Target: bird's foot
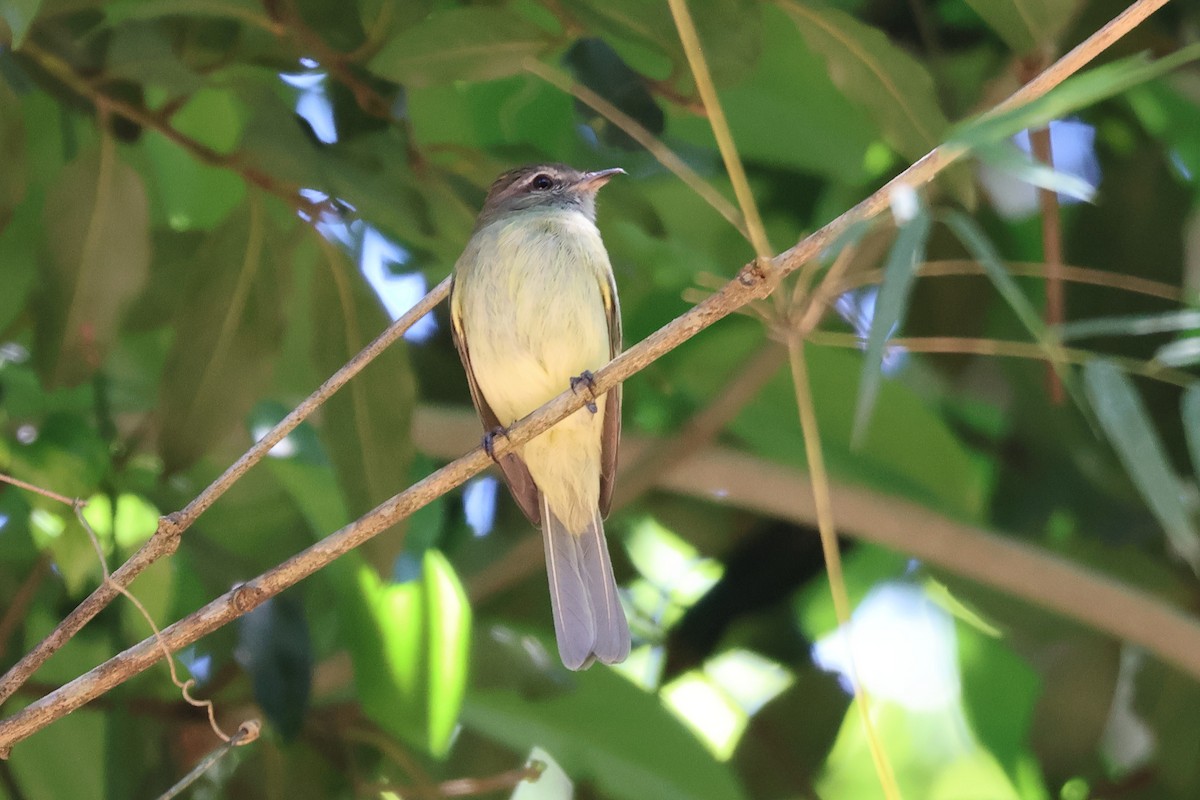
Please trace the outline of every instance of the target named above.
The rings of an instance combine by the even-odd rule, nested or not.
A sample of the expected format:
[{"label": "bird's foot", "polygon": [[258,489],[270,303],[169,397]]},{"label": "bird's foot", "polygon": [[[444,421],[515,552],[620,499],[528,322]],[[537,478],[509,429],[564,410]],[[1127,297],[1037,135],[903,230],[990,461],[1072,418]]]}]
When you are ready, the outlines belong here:
[{"label": "bird's foot", "polygon": [[579,376],[570,378],[570,387],[573,392],[578,394],[580,386],[584,386],[588,392],[591,398],[586,404],[586,408],[593,414],[598,412],[595,393],[595,379],[593,373],[588,370],[584,370]]},{"label": "bird's foot", "polygon": [[485,433],[482,439],[482,447],[490,458],[494,461],[498,463],[498,458],[495,452],[495,442],[496,438],[502,436],[507,439],[508,437],[508,429],[502,426],[498,426]]}]

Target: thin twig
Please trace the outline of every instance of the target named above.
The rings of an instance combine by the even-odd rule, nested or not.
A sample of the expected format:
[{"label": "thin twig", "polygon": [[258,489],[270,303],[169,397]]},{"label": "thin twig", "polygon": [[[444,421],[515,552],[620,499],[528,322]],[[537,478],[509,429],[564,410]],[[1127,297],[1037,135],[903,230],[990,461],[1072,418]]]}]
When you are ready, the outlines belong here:
[{"label": "thin twig", "polygon": [[[1037,192],[1042,224],[1042,255],[1045,266],[1046,299],[1045,320],[1048,327],[1059,325],[1065,320],[1065,299],[1062,267],[1064,258],[1060,210],[1056,190],[1039,187]],[[1046,126],[1030,132],[1031,149],[1035,158],[1053,170],[1054,164],[1050,127]],[[1061,379],[1053,364],[1048,364],[1046,378],[1052,403],[1062,405],[1066,400],[1065,390]]]},{"label": "thin twig", "polygon": [[[246,613],[359,544],[486,468],[492,460],[479,448],[430,475],[360,519],[248,583],[225,594],[162,631],[162,637],[172,649],[178,649]],[[724,288],[625,352],[595,374],[595,390],[602,394],[704,329],[748,303],[768,295],[775,284],[759,263],[745,265]],[[0,758],[16,743],[150,666],[160,656],[152,639],[134,646],[0,723]],[[775,259],[772,278],[782,278],[822,252],[848,227],[885,209],[894,188],[900,184],[917,185],[930,181],[939,171],[963,155],[963,149],[942,147],[932,151],[869,197]],[[998,106],[1001,111],[1031,100],[1055,87],[1167,1],[1140,0]],[[508,439],[498,442],[497,455],[519,446],[582,406],[585,398],[568,390],[513,426]]]},{"label": "thin twig", "polygon": [[202,513],[275,446],[381,352],[445,298],[452,279],[446,278],[332,376],[257,442],[181,511],[160,519],[158,528],[152,538],[82,602],[44,639],[0,679],[0,703],[12,695],[42,664],[117,596],[119,587],[128,586],[137,575],[160,558],[175,552],[182,535]]}]

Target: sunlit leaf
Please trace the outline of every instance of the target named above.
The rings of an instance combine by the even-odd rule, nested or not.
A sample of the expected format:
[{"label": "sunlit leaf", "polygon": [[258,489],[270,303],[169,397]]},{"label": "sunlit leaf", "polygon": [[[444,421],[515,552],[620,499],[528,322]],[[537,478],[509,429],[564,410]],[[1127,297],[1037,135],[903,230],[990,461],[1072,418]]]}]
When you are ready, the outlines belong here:
[{"label": "sunlit leaf", "polygon": [[1056,39],[1074,15],[1079,5],[1079,0],[965,0],[967,4],[987,22],[1013,50],[1020,54],[1028,53],[1040,45],[1054,44]]},{"label": "sunlit leaf", "polygon": [[540,765],[541,771],[536,780],[525,781],[518,785],[509,800],[570,800],[574,795],[574,788],[569,777],[547,751],[535,745],[531,750],[527,763]]},{"label": "sunlit leaf", "polygon": [[494,79],[519,72],[525,59],[536,56],[548,47],[548,37],[534,25],[504,8],[489,6],[472,6],[435,11],[423,21],[393,37],[371,62],[371,69],[376,73],[397,83],[419,85],[469,79],[476,80]]},{"label": "sunlit leaf", "polygon": [[[389,347],[325,404],[320,433],[352,517],[361,515],[407,486],[412,455],[410,428],[417,390],[405,342],[398,341]],[[311,288],[313,329],[312,358],[319,374],[331,375],[387,327],[388,318],[374,292],[337,246],[323,241]],[[383,534],[365,545],[369,560],[384,574],[389,574],[401,544],[396,535]]]},{"label": "sunlit leaf", "polygon": [[50,386],[81,383],[100,367],[115,338],[122,314],[146,280],[151,255],[147,196],[139,174],[118,158],[115,142],[106,138],[98,151],[89,150],[62,170],[46,195],[43,222],[45,234],[43,266],[35,329],[41,372]]},{"label": "sunlit leaf", "polygon": [[858,21],[848,14],[835,9],[811,6],[790,0],[785,0],[782,6],[792,18],[811,48],[825,58],[832,79],[851,101],[862,106],[876,123],[888,143],[900,154],[910,159],[919,158],[939,143],[948,123],[940,107],[932,80],[923,65],[895,45],[880,31]]},{"label": "sunlit leaf", "polygon": [[1172,548],[1200,573],[1200,538],[1183,500],[1179,478],[1172,469],[1163,446],[1137,393],[1128,377],[1115,366],[1105,360],[1094,360],[1085,365],[1084,373],[1087,395],[1098,417],[1100,424],[1136,487],[1165,532]]},{"label": "sunlit leaf", "polygon": [[870,326],[861,376],[852,440],[862,442],[882,380],[882,363],[887,340],[903,321],[907,308],[912,286],[919,266],[924,260],[925,247],[930,227],[930,217],[922,210],[916,217],[901,227],[883,268],[883,277]]},{"label": "sunlit leaf", "polygon": [[168,473],[191,464],[239,425],[268,383],[270,362],[281,341],[283,286],[277,262],[273,229],[258,201],[236,210],[226,222],[209,236],[191,264],[185,305],[177,311],[175,339],[164,366],[161,393],[163,411],[160,448]]}]

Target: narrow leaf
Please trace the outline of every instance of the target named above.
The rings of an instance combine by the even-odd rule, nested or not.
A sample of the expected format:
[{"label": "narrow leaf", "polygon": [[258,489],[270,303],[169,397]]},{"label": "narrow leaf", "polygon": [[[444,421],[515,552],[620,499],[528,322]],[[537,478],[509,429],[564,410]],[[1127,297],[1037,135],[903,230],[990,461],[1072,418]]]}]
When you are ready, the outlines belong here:
[{"label": "narrow leaf", "polygon": [[853,443],[857,446],[863,440],[882,378],[882,365],[886,341],[903,321],[918,267],[924,260],[924,250],[930,227],[930,219],[927,213],[919,212],[917,216],[901,228],[890,252],[883,271],[883,277],[870,326],[861,376],[852,436]]},{"label": "narrow leaf", "polygon": [[1181,414],[1185,436],[1192,464],[1193,472],[1198,482],[1200,482],[1200,386],[1192,385],[1185,390],[1181,402]]},{"label": "narrow leaf", "polygon": [[1038,161],[1022,151],[1009,141],[1005,140],[991,145],[984,145],[976,150],[976,154],[985,164],[1010,175],[1017,180],[1085,202],[1091,202],[1095,196],[1097,187],[1084,178],[1054,168]]},{"label": "narrow leaf", "polygon": [[489,80],[520,72],[525,59],[536,56],[548,47],[547,36],[528,21],[500,7],[471,6],[436,11],[421,22],[391,38],[371,63],[371,69],[378,75],[402,84],[423,85],[463,80]]},{"label": "narrow leaf", "polygon": [[1040,45],[1052,44],[1073,17],[1079,4],[1078,0],[964,0],[1017,54],[1029,53]]},{"label": "narrow leaf", "polygon": [[1178,368],[1192,365],[1200,362],[1200,337],[1188,337],[1167,344],[1158,349],[1154,356],[1154,361],[1163,366]]},{"label": "narrow leaf", "polygon": [[[320,434],[352,517],[358,517],[407,486],[413,454],[410,430],[417,389],[404,341],[395,342],[325,404]],[[316,267],[312,288],[312,360],[320,375],[329,375],[339,369],[388,326],[389,321],[377,296],[339,248],[321,240],[322,262]],[[364,547],[368,558],[382,574],[389,575],[403,543],[398,535],[376,537]]]},{"label": "narrow leaf", "polygon": [[1058,326],[1056,330],[1061,340],[1070,340],[1106,336],[1131,336],[1180,331],[1200,328],[1200,310],[1188,309],[1155,314],[1104,317],[1075,321]]},{"label": "narrow leaf", "polygon": [[1194,571],[1200,573],[1200,538],[1182,498],[1180,480],[1171,467],[1162,444],[1137,393],[1128,377],[1109,361],[1097,360],[1085,365],[1084,372],[1086,391],[1102,428],[1150,510],[1163,528],[1173,549],[1190,564]]},{"label": "narrow leaf", "polygon": [[939,144],[948,122],[939,105],[933,81],[924,66],[895,45],[880,31],[855,20],[852,16],[836,9],[813,7],[789,0],[783,0],[782,6],[792,18],[810,47],[826,60],[833,83],[853,102],[863,107],[877,124],[885,139],[897,152],[910,159],[917,159]]},{"label": "narrow leaf", "polygon": [[15,92],[4,80],[0,79],[0,153],[4,153],[4,167],[0,171],[0,234],[4,231],[14,212],[25,196],[27,186],[25,132],[21,105]]},{"label": "narrow leaf", "polygon": [[27,32],[37,16],[43,0],[7,0],[0,4],[0,17],[8,26],[12,34],[12,47],[19,47],[22,43]]},{"label": "narrow leaf", "polygon": [[149,209],[144,185],[137,171],[119,160],[113,140],[106,138],[99,149],[86,152],[63,169],[47,192],[43,216],[44,241],[41,290],[39,294],[35,330],[41,371],[48,385],[75,385],[87,379],[102,363],[115,338],[123,312],[138,293],[147,277],[150,260]]},{"label": "narrow leaf", "polygon": [[177,311],[175,340],[165,362],[160,393],[164,413],[159,447],[168,473],[190,465],[241,423],[270,381],[271,363],[282,339],[281,271],[274,259],[273,232],[259,203],[253,202],[234,211],[228,220],[208,237],[188,269],[186,303]]}]

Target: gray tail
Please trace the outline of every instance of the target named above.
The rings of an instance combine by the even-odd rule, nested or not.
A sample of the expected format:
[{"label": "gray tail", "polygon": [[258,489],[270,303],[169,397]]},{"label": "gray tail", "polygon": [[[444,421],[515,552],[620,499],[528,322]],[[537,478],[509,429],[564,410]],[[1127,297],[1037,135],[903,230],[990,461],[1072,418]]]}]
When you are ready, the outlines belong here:
[{"label": "gray tail", "polygon": [[573,670],[585,669],[595,658],[606,664],[618,663],[626,658],[630,649],[630,632],[618,595],[598,508],[585,530],[577,534],[571,533],[550,509],[542,496],[542,519],[543,537],[556,635],[560,655],[564,665]]}]

